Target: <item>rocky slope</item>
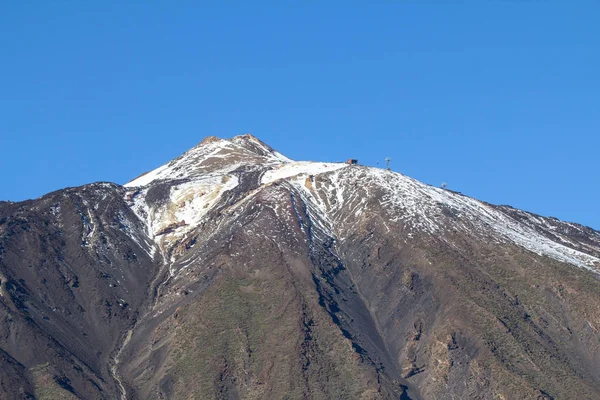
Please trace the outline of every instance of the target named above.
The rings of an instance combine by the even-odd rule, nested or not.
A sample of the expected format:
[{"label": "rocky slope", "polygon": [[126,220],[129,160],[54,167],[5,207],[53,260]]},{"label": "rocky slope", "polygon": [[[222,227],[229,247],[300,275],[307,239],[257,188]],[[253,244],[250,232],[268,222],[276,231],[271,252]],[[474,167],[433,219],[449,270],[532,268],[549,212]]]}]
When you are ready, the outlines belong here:
[{"label": "rocky slope", "polygon": [[100,183],[58,191],[32,201],[0,205],[0,398],[211,399],[215,398],[512,399],[600,399],[600,233],[582,226],[472,199],[451,191],[431,187],[400,174],[379,169],[335,163],[293,162],[249,134],[228,140],[209,138],[173,161],[122,186]]}]

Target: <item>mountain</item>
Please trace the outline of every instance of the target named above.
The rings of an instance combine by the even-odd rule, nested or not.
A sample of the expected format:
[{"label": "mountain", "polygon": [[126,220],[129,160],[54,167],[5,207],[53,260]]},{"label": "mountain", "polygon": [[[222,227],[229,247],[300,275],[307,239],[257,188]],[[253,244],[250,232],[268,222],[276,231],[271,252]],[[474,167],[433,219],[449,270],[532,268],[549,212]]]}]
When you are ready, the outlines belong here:
[{"label": "mountain", "polygon": [[600,399],[600,233],[583,226],[479,201],[448,190],[432,187],[395,172],[355,164],[292,161],[249,134],[226,140],[210,137],[176,159],[123,185],[97,183],[54,192],[32,201],[0,203],[0,399],[238,399]]}]

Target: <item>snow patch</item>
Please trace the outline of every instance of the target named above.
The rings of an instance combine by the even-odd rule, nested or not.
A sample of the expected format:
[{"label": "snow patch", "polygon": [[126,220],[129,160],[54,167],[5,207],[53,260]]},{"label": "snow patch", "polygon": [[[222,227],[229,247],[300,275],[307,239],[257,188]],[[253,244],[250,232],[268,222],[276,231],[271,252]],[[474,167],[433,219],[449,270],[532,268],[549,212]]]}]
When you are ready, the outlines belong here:
[{"label": "snow patch", "polygon": [[[292,180],[296,187],[304,191],[314,206],[313,212],[317,210],[332,221],[330,226],[342,225],[349,222],[343,219],[348,215],[362,215],[376,202],[386,210],[390,221],[402,224],[408,232],[424,232],[434,235],[452,227],[479,237],[488,237],[493,240],[509,241],[537,254],[547,256],[559,261],[568,263],[597,272],[596,265],[600,266],[600,259],[553,241],[529,226],[516,220],[485,203],[447,190],[430,186],[400,174],[374,168],[347,168],[326,176],[328,180],[320,183],[319,187],[313,190],[305,187],[299,179]],[[447,213],[453,214],[455,218],[448,218]]]},{"label": "snow patch", "polygon": [[225,192],[234,188],[238,185],[238,177],[229,175],[215,175],[170,186],[169,202],[157,206],[149,205],[146,198],[149,188],[145,188],[137,192],[130,192],[126,195],[133,199],[132,209],[145,224],[148,236],[154,239],[161,237],[160,242],[171,242],[181,237],[198,226],[203,218],[217,203]]},{"label": "snow patch", "polygon": [[311,175],[315,176],[323,173],[335,171],[349,166],[348,164],[338,163],[323,163],[302,161],[300,162],[295,162],[283,164],[280,165],[271,170],[267,171],[263,176],[261,182],[263,184],[267,184],[281,179],[285,179],[299,175]]},{"label": "snow patch", "polygon": [[210,141],[204,141],[172,161],[125,184],[124,187],[144,187],[156,181],[165,180],[192,179],[202,177],[206,175],[219,173],[223,175],[231,172],[242,165],[277,165],[291,162],[291,160],[265,145],[257,139],[251,136],[239,136],[229,140],[214,139]]}]

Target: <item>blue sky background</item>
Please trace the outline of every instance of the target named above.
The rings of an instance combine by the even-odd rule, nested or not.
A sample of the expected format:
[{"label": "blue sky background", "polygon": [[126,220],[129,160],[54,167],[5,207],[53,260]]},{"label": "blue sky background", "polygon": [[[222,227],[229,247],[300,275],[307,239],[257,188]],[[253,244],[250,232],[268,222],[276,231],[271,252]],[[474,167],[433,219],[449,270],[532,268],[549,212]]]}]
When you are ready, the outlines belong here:
[{"label": "blue sky background", "polygon": [[391,156],[393,169],[436,186],[446,180],[450,188],[496,204],[508,204],[541,214],[578,222],[600,229],[599,195],[600,97],[600,1],[450,1],[308,2],[94,1],[5,1],[0,4],[0,200],[19,200],[35,197],[56,189],[98,181],[124,182],[173,158],[208,136],[230,137],[249,131],[291,158],[334,161],[353,157],[370,166]]}]

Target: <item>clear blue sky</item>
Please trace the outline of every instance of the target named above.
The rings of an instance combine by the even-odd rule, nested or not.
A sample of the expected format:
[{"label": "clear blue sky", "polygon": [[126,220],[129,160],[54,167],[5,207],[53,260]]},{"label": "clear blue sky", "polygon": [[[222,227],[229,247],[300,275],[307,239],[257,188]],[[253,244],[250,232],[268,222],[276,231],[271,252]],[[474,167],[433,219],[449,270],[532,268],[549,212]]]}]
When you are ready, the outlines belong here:
[{"label": "clear blue sky", "polygon": [[393,169],[436,186],[445,180],[451,188],[480,199],[574,221],[600,229],[600,165],[600,1],[390,1],[264,2],[140,1],[1,1],[0,10],[0,199],[17,200],[35,197],[56,189],[98,181],[124,182],[177,156],[210,134],[225,138],[249,131],[291,158],[335,161],[355,157],[367,165],[391,156]]}]

